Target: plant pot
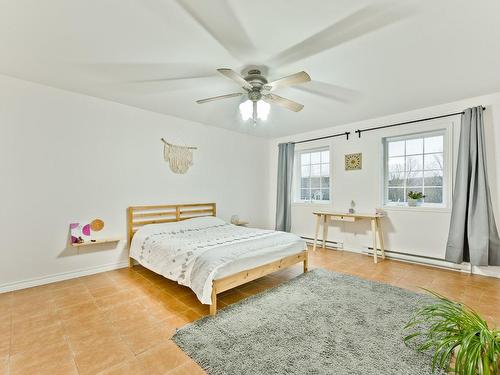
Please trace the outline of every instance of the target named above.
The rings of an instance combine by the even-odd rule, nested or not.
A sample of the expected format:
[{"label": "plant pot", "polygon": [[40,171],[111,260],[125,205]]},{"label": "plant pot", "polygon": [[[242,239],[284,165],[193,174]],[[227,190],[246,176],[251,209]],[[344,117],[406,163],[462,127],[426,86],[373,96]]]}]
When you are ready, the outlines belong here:
[{"label": "plant pot", "polygon": [[411,207],[416,207],[421,205],[422,203],[422,199],[416,199],[408,198],[408,206]]}]

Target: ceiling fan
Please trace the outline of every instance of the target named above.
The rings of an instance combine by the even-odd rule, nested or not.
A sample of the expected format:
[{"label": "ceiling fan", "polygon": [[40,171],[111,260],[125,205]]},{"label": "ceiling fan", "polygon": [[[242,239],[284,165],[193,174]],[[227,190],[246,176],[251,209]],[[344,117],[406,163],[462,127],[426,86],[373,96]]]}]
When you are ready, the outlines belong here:
[{"label": "ceiling fan", "polygon": [[264,77],[259,69],[250,69],[245,77],[228,68],[220,68],[216,70],[223,75],[239,84],[244,91],[242,92],[234,93],[201,99],[196,101],[199,104],[246,95],[248,99],[252,104],[252,117],[254,124],[257,122],[258,110],[258,103],[261,100],[269,104],[275,104],[295,112],[301,111],[305,107],[301,104],[272,93],[276,89],[282,87],[299,84],[311,81],[310,76],[304,71],[299,72],[270,82]]},{"label": "ceiling fan", "polygon": [[[355,101],[361,96],[358,91],[320,80],[312,80],[306,72],[301,72],[268,83],[266,65],[279,69],[315,56],[338,46],[394,24],[415,13],[417,8],[413,1],[403,2],[395,0],[374,1],[357,9],[297,43],[280,50],[271,56],[261,53],[242,24],[233,8],[236,2],[224,0],[205,1],[189,0],[162,1],[158,0],[144,0],[139,2],[155,15],[169,19],[174,11],[172,3],[174,3],[231,56],[235,59],[235,64],[248,67],[240,74],[228,68],[217,69],[218,72],[238,83],[241,88],[239,92],[197,100],[200,104],[222,99],[226,99],[244,96],[249,99],[240,104],[240,112],[243,117],[249,119],[264,118],[260,115],[262,107],[270,108],[270,104],[275,104],[296,112],[302,110],[303,105],[274,94],[275,89],[307,82],[307,84],[294,86],[293,90],[347,104]],[[92,69],[92,73],[104,74],[106,79],[114,75],[121,81],[126,76],[125,87],[135,94],[159,94],[181,90],[199,89],[203,84],[202,80],[210,80],[207,85],[212,85],[214,77],[212,64],[198,63],[198,59],[196,63],[185,62],[93,63],[84,65],[86,69]],[[186,110],[183,106],[176,107],[175,102],[168,100],[169,113],[192,120],[200,120],[195,111]],[[216,115],[202,120],[210,121],[212,125],[219,125],[220,119]],[[260,66],[246,65],[261,62]]]}]

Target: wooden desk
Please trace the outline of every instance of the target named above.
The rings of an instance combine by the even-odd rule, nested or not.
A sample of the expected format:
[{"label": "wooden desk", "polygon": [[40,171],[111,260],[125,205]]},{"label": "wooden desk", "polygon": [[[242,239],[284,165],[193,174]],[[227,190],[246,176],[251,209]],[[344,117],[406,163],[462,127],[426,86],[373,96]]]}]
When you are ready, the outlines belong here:
[{"label": "wooden desk", "polygon": [[382,259],[385,259],[384,241],[381,226],[380,219],[384,216],[380,214],[367,214],[332,212],[313,212],[317,217],[315,236],[314,240],[313,251],[316,251],[318,237],[321,223],[323,223],[323,237],[322,242],[323,248],[325,248],[328,231],[328,221],[331,220],[335,221],[354,222],[360,220],[369,219],[371,222],[371,226],[373,241],[374,263],[377,263],[378,259],[377,254],[377,234],[382,256]]}]

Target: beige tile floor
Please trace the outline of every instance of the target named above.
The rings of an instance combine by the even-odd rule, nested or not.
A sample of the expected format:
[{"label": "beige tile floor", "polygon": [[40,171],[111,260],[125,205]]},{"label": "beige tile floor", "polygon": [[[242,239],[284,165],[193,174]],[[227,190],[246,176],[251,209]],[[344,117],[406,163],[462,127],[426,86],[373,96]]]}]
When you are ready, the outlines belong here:
[{"label": "beige tile floor", "polygon": [[[169,340],[175,329],[208,313],[208,308],[200,303],[189,289],[178,285],[137,265],[132,269],[123,269],[51,284],[0,295],[0,375],[59,374],[203,374],[202,370]],[[311,268],[319,267],[386,283],[417,291],[422,287],[430,288],[452,298],[466,303],[481,312],[491,325],[500,326],[500,279],[489,278],[388,260],[375,265],[370,257],[358,254],[321,249],[310,255]],[[221,306],[230,304],[292,278],[301,272],[301,266],[296,267],[265,277],[221,295]]]}]

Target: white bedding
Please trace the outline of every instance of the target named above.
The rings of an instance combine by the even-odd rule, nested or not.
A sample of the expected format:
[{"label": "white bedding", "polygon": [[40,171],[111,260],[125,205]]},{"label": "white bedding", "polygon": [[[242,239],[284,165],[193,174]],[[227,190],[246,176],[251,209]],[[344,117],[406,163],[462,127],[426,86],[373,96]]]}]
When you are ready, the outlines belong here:
[{"label": "white bedding", "polygon": [[268,263],[288,255],[294,254],[306,249],[305,241],[293,234],[289,233],[236,226],[214,217],[202,217],[183,221],[170,223],[146,225],[137,231],[132,240],[130,255],[142,265],[151,270],[192,289],[203,304],[211,304],[211,292],[213,280],[247,269]]}]

